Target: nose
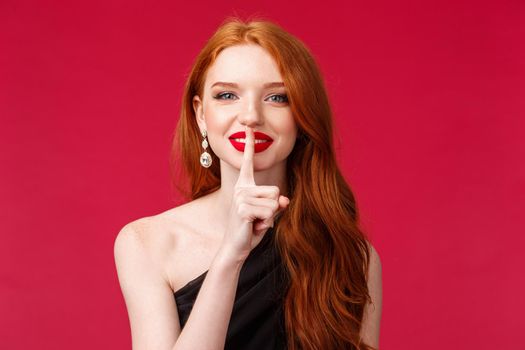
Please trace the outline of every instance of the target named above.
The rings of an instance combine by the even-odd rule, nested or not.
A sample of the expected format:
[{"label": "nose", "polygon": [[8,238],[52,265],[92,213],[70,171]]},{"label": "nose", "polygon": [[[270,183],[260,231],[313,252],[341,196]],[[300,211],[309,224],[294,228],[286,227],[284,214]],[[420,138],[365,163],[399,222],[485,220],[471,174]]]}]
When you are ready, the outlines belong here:
[{"label": "nose", "polygon": [[248,126],[253,127],[259,126],[263,124],[263,118],[264,120],[263,114],[261,110],[261,107],[256,101],[252,100],[244,103],[241,110],[238,114],[238,120],[240,124]]}]

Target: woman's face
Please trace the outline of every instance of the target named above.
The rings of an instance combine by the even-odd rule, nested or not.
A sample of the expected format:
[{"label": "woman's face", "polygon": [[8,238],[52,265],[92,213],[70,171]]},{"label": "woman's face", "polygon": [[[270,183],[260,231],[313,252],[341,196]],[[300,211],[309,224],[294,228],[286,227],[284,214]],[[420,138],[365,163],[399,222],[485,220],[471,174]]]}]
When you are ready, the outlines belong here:
[{"label": "woman's face", "polygon": [[[241,165],[243,156],[244,140],[231,140],[232,135],[239,132],[244,133],[246,125],[252,127],[256,133],[255,138],[254,169],[259,170],[268,169],[286,159],[293,149],[297,135],[297,127],[288,102],[285,88],[276,63],[271,55],[262,47],[252,44],[230,46],[221,52],[212,66],[208,69],[203,91],[203,98],[195,96],[193,102],[200,130],[206,130],[209,144],[214,153],[223,161],[238,169]],[[270,143],[258,143],[257,139],[263,139],[265,135],[272,139]],[[244,136],[235,135],[237,139]]]}]

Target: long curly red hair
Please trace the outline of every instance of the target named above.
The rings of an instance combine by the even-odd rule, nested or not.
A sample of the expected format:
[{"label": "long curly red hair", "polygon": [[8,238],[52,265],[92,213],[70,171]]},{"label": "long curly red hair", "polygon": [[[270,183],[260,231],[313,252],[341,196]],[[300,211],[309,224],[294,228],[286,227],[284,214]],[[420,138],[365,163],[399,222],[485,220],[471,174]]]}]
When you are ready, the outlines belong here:
[{"label": "long curly red hair", "polygon": [[199,53],[187,79],[183,95],[180,116],[174,136],[171,168],[183,170],[185,176],[178,176],[173,172],[175,186],[185,198],[193,200],[220,188],[220,161],[211,149],[207,151],[214,157],[211,167],[206,169],[199,165],[201,137],[192,104],[193,95],[202,96],[206,72],[223,49],[238,44],[257,44],[267,50],[275,59],[286,87],[289,103],[299,131],[295,145],[287,160],[288,189],[291,202],[275,227],[276,241],[291,282],[284,301],[284,315],[289,349],[374,349],[361,340],[360,334],[365,304],[371,301],[367,285],[367,274],[371,251],[367,238],[359,226],[358,212],[354,195],[337,166],[334,149],[332,113],[323,80],[314,58],[303,43],[273,22],[261,19],[246,21],[235,17],[226,19]]}]

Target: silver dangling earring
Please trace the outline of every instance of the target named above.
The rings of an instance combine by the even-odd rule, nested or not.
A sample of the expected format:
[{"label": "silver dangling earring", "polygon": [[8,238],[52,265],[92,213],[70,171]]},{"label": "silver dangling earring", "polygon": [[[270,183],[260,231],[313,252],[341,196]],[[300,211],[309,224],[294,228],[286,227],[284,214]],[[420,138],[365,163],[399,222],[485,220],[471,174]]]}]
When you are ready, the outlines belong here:
[{"label": "silver dangling earring", "polygon": [[212,159],[211,155],[207,152],[206,151],[207,146],[208,148],[208,143],[206,139],[207,134],[206,130],[204,130],[201,132],[204,139],[201,144],[204,150],[200,157],[200,163],[203,167],[208,168],[210,167],[212,163]]}]

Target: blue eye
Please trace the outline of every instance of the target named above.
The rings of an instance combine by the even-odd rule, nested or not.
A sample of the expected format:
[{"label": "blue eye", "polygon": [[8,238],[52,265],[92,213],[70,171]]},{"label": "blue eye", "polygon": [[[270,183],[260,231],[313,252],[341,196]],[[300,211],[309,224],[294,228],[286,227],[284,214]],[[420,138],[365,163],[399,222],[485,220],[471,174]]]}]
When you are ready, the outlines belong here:
[{"label": "blue eye", "polygon": [[270,99],[275,97],[279,97],[281,99],[277,100],[274,99],[272,102],[283,103],[289,102],[288,101],[287,95],[283,94],[276,94],[278,95],[274,95],[270,96]]},{"label": "blue eye", "polygon": [[231,98],[222,98],[225,97],[230,96],[234,96],[233,93],[227,92],[225,93],[220,93],[213,97],[216,99],[218,99],[227,100]]},{"label": "blue eye", "polygon": [[[236,98],[236,97],[233,93],[229,92],[223,92],[225,93],[220,93],[212,97],[216,98],[214,99],[223,100],[232,100]],[[281,103],[287,103],[288,99],[286,94],[277,94],[269,97],[270,98],[272,102]]]}]

